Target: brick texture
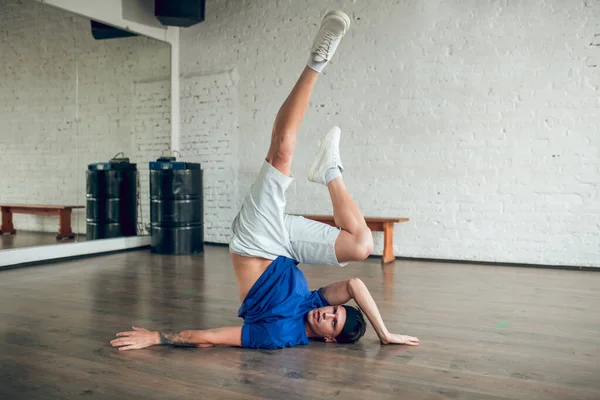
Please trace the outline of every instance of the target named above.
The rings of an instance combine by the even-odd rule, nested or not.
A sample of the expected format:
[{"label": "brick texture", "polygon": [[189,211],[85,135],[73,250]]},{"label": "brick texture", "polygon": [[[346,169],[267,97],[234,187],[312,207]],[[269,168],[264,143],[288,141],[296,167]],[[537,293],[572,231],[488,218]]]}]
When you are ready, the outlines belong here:
[{"label": "brick texture", "polygon": [[238,112],[237,73],[233,71],[222,71],[184,77],[181,82],[181,132],[180,149],[182,160],[201,163],[203,172],[205,241],[227,243],[230,237],[230,226],[237,210],[235,199],[238,195],[237,184],[237,163],[238,143],[233,139],[238,131]]},{"label": "brick texture", "polygon": [[[600,3],[591,1],[493,2],[438,0],[425,2],[384,0],[377,2],[268,1],[236,2],[217,0],[207,3],[207,20],[182,32],[182,67],[185,74],[211,75],[214,71],[238,71],[238,103],[232,103],[240,127],[230,132],[230,143],[238,144],[234,154],[238,166],[234,204],[239,207],[266,153],[274,116],[303,68],[314,33],[328,8],[342,8],[350,15],[353,25],[317,85],[298,138],[293,167],[297,178],[288,193],[288,212],[321,213],[332,212],[326,189],[304,180],[320,138],[333,124],[341,125],[343,137],[341,147],[346,183],[365,215],[411,217],[411,221],[395,228],[396,255],[445,259],[573,265],[600,265],[600,176],[598,115]],[[222,123],[221,114],[202,116],[206,126]],[[375,253],[381,254],[382,238],[377,233]],[[232,215],[222,212],[224,227]]]},{"label": "brick texture", "polygon": [[[216,0],[207,3],[207,20],[182,32],[181,159],[200,162],[205,170],[206,240],[226,243],[230,236],[229,227],[267,152],[273,119],[303,67],[315,30],[328,8],[343,8],[353,20],[351,29],[318,82],[298,138],[293,168],[297,178],[288,191],[288,211],[296,213],[331,213],[327,190],[304,179],[321,136],[333,125],[341,125],[343,137],[341,148],[347,186],[365,215],[410,217],[411,221],[395,228],[396,255],[431,258],[567,265],[600,266],[600,136],[599,131],[600,3],[591,1],[477,1],[435,0],[427,2],[384,0],[376,3],[339,0],[334,2],[277,0],[242,1]],[[0,47],[0,143],[5,167],[0,170],[0,201],[83,203],[85,195],[85,166],[125,150],[140,164],[141,186],[145,186],[143,167],[169,148],[169,46],[142,37],[99,42],[90,38],[88,21],[29,1],[1,0]],[[19,216],[18,224],[29,229],[55,230],[56,222],[52,218]],[[376,233],[376,254],[382,251],[382,238]],[[144,222],[148,223],[147,205],[142,204]],[[84,215],[79,216],[78,229],[84,228]]]},{"label": "brick texture", "polygon": [[[141,166],[142,185],[148,161],[163,149],[168,151],[170,146],[170,84],[151,82],[168,79],[170,68],[169,45],[142,37],[97,41],[91,36],[89,20],[30,0],[0,0],[2,19],[0,23],[0,121],[0,144],[3,166],[0,170],[0,202],[43,204],[85,204],[85,172],[88,164],[108,160],[120,151]],[[16,229],[56,232],[59,220],[55,217],[15,215]],[[85,232],[85,210],[73,213],[73,229],[78,232]]]}]

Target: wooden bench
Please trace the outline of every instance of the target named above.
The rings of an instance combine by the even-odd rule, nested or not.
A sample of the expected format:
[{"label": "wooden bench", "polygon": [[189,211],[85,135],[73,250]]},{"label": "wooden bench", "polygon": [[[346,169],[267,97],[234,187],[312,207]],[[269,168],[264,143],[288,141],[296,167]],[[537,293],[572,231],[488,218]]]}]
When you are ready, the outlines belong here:
[{"label": "wooden bench", "polygon": [[57,237],[59,239],[74,238],[75,234],[72,232],[71,223],[71,219],[72,209],[83,208],[85,206],[67,206],[45,205],[11,204],[0,204],[0,208],[2,216],[2,224],[0,228],[0,234],[15,234],[16,231],[13,225],[12,214],[16,213],[25,214],[48,215],[54,215],[59,216],[59,227]]},{"label": "wooden bench", "polygon": [[[384,218],[374,217],[376,218],[364,217],[368,227],[373,231],[384,232],[384,245],[382,259],[383,263],[388,263],[395,260],[393,245],[393,239],[394,223],[408,222],[410,218]],[[335,227],[334,216],[302,215],[300,215],[306,218],[328,224]]]}]

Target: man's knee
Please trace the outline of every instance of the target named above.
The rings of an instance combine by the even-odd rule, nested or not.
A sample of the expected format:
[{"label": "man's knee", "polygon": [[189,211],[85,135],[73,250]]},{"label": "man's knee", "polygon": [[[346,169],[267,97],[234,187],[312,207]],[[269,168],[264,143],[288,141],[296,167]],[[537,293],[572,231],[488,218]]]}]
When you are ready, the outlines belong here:
[{"label": "man's knee", "polygon": [[372,254],[373,248],[373,239],[372,234],[370,229],[366,228],[355,235],[355,240],[354,253],[355,261],[359,261],[363,260],[367,258]]},{"label": "man's knee", "polygon": [[271,148],[273,152],[273,156],[276,156],[282,159],[292,158],[294,152],[296,141],[296,135],[291,133],[281,132],[277,132],[272,139]]},{"label": "man's knee", "polygon": [[287,176],[291,176],[291,169],[292,155],[286,153],[276,152],[272,155],[268,155],[267,160],[271,165],[282,173]]},{"label": "man's knee", "polygon": [[294,151],[295,140],[293,142],[287,138],[278,135],[273,137],[267,157],[267,161],[276,168],[287,175],[291,165]]}]

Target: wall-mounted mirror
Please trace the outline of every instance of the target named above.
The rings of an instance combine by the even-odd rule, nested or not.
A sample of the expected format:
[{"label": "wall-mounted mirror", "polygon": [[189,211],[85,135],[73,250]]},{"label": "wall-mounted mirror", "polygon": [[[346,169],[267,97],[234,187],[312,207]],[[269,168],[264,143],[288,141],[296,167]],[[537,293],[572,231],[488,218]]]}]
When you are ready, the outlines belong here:
[{"label": "wall-mounted mirror", "polygon": [[[126,235],[147,235],[149,221],[148,162],[168,153],[170,146],[170,46],[166,43],[140,36],[132,36],[102,24],[93,24],[89,19],[31,0],[0,0],[3,17],[0,23],[0,72],[1,114],[0,142],[3,164],[0,170],[0,205],[2,209],[2,234],[0,238],[0,251],[35,246],[46,246]],[[101,185],[118,186],[118,193],[97,191]],[[133,233],[128,226],[119,233],[120,223],[133,223]],[[131,181],[123,185],[123,176]],[[107,170],[120,171],[110,174]]]},{"label": "wall-mounted mirror", "polygon": [[79,178],[78,204],[84,204],[85,208],[77,211],[76,222],[78,232],[86,232],[88,240],[148,234],[149,217],[148,170],[149,162],[168,154],[170,143],[170,45],[159,41],[139,36],[133,36],[127,32],[83,18],[76,18],[77,30],[87,34],[77,37],[78,105],[77,141]]}]

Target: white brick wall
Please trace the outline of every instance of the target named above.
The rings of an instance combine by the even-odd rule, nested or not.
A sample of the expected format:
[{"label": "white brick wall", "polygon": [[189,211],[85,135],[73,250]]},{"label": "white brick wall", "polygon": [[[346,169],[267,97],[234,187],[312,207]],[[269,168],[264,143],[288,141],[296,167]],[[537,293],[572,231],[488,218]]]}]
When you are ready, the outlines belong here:
[{"label": "white brick wall", "polygon": [[[0,0],[0,122],[0,143],[2,155],[0,202],[16,202],[56,204],[85,204],[85,172],[88,164],[107,160],[121,151],[138,163],[143,170],[162,142],[169,148],[170,123],[169,84],[152,84],[153,80],[163,80],[170,75],[169,45],[142,37],[97,41],[91,36],[89,20],[28,0]],[[55,217],[15,215],[17,229],[56,231],[58,223]],[[85,233],[85,211],[77,211],[73,217],[74,230]],[[76,124],[77,88],[80,122]],[[80,81],[76,87],[76,71]]]},{"label": "white brick wall", "polygon": [[[319,81],[300,134],[293,168],[298,178],[289,190],[288,212],[330,213],[326,189],[304,181],[318,140],[333,123],[343,128],[342,154],[346,168],[345,181],[366,216],[408,216],[412,221],[396,228],[395,252],[402,256],[571,265],[600,265],[600,179],[598,111],[600,8],[599,2],[550,0],[543,3],[461,0],[355,2],[350,0],[301,2],[260,0],[252,2],[210,1],[207,5],[207,21],[182,31],[182,160],[200,162],[205,170],[206,240],[227,242],[229,226],[266,153],[273,118],[307,59],[307,49],[322,15],[330,8],[343,8],[354,22],[338,53]],[[169,46],[139,37],[98,42],[91,38],[88,21],[28,0],[0,0],[2,19],[0,26],[0,142],[2,158],[0,201],[43,203],[85,203],[85,166],[125,150],[140,165],[143,189],[147,163],[168,149]],[[17,215],[15,219],[22,229],[56,230],[54,218]],[[79,56],[80,125],[75,124],[75,56]],[[75,216],[79,231],[85,230],[85,214]],[[376,233],[376,253],[381,251],[381,235]],[[144,223],[150,221],[145,206]]]},{"label": "white brick wall", "polygon": [[[235,201],[238,195],[237,174],[238,164],[236,156],[238,145],[231,138],[237,130],[237,113],[238,109],[237,88],[237,73],[233,71],[220,71],[181,77],[181,128],[180,149],[177,158],[181,161],[200,163],[203,171],[205,241],[220,243],[226,243],[230,236],[230,225],[237,211]],[[171,99],[164,95],[164,88],[169,88],[170,83],[168,79],[146,83],[136,84],[136,110],[138,105],[141,109],[136,112],[135,130],[145,136],[135,138],[135,147],[140,156],[135,159],[153,160],[162,155],[167,155],[170,145],[170,131],[157,127],[162,125],[169,119],[168,111],[162,103]],[[145,224],[149,224],[149,197],[148,166],[147,162],[137,166],[141,176],[143,220]],[[154,136],[147,135],[148,130],[153,130]]]},{"label": "white brick wall", "polygon": [[141,82],[136,82],[134,86],[134,108],[133,112],[134,118],[133,153],[132,162],[137,163],[139,179],[138,196],[141,207],[138,210],[138,232],[148,234],[150,221],[149,166],[149,161],[153,161],[162,156],[170,155],[171,140],[170,123],[170,79],[162,79],[157,81]]},{"label": "white brick wall", "polygon": [[[270,1],[236,2],[216,0],[207,3],[207,21],[182,31],[182,73],[204,76],[237,70],[237,100],[230,103],[238,124],[222,129],[224,112],[203,112],[193,125],[207,128],[200,134],[214,139],[227,130],[231,152],[214,151],[226,160],[235,159],[237,193],[223,180],[224,194],[235,194],[233,204],[238,208],[266,153],[273,119],[307,59],[307,50],[323,13],[338,6],[349,13],[354,24],[319,81],[299,137],[293,166],[297,179],[290,189],[288,211],[310,213],[331,212],[326,189],[307,182],[304,177],[319,138],[335,123],[343,127],[342,155],[346,169],[345,181],[365,215],[410,217],[412,221],[396,227],[395,254],[416,257],[571,265],[600,265],[600,246],[599,75],[600,2],[552,0],[543,2],[454,0],[412,1]],[[232,216],[231,212],[206,215],[210,222],[207,238],[220,238]],[[224,93],[213,93],[212,101],[229,96],[229,85]],[[376,253],[381,252],[382,240],[376,234]],[[184,130],[189,130],[189,117],[184,117]]]},{"label": "white brick wall", "polygon": [[221,71],[187,76],[181,81],[181,154],[184,161],[200,163],[203,170],[205,241],[227,243],[230,236],[231,223],[237,212],[236,199],[238,195],[237,182],[238,161],[237,157],[239,144],[234,138],[238,131],[238,98],[237,89],[238,79],[236,71]]}]

